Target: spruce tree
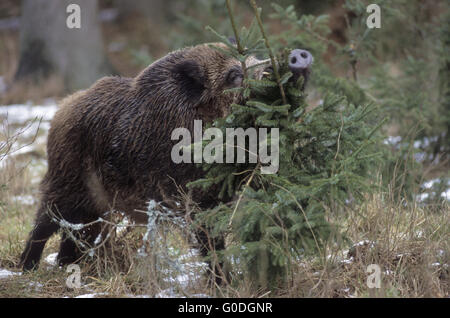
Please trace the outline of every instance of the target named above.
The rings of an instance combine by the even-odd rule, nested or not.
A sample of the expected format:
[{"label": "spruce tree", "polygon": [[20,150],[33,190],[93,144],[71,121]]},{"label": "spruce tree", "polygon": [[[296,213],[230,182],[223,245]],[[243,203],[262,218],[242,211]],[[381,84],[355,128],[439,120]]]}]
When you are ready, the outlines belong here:
[{"label": "spruce tree", "polygon": [[[221,130],[225,137],[227,128],[279,128],[279,171],[275,174],[262,174],[260,168],[264,165],[258,156],[258,163],[222,163],[202,164],[207,176],[190,184],[204,189],[220,186],[219,198],[232,198],[231,202],[225,202],[212,209],[199,212],[196,221],[209,225],[211,237],[227,236],[227,245],[224,251],[219,251],[219,256],[233,264],[232,277],[248,274],[259,287],[273,288],[286,282],[291,265],[310,253],[321,253],[323,245],[330,237],[334,226],[327,221],[326,211],[360,199],[371,186],[368,174],[378,155],[374,147],[377,142],[376,131],[379,126],[373,123],[373,104],[365,102],[364,92],[357,86],[337,78],[326,72],[313,73],[314,81],[322,93],[323,101],[311,110],[306,100],[307,95],[303,90],[304,78],[300,76],[295,82],[287,64],[288,53],[299,46],[273,50],[264,29],[259,10],[253,1],[255,12],[255,19],[250,28],[243,28],[238,32],[230,9],[229,13],[235,33],[237,45],[213,31],[228,48],[227,52],[244,63],[251,54],[272,58],[274,73],[260,80],[251,78],[252,69],[246,70],[242,93],[246,99],[245,103],[232,105],[232,112],[228,117],[216,120],[213,125]],[[296,17],[291,6],[286,9],[276,6],[277,15],[289,15],[300,25],[315,23],[321,29],[320,17],[313,21],[311,16]],[[267,144],[276,136],[267,134]],[[250,146],[247,141],[245,150],[250,151]],[[259,140],[258,151],[264,141]],[[306,40],[302,47],[309,47]],[[273,46],[281,48],[281,42]],[[320,60],[319,53],[315,59]]]}]

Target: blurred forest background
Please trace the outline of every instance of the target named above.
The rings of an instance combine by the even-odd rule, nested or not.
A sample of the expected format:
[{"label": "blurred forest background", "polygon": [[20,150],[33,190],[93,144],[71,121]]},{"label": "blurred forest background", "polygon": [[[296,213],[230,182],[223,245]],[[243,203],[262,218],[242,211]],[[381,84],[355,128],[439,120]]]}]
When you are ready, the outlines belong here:
[{"label": "blurred forest background", "polygon": [[[325,90],[341,91],[352,104],[374,103],[377,121],[385,120],[381,129],[383,164],[374,168],[373,175],[378,174],[382,188],[361,205],[349,207],[344,215],[328,216],[345,228],[352,242],[370,238],[386,243],[392,255],[408,251],[409,261],[422,264],[418,272],[416,267],[409,268],[401,257],[395,266],[386,258],[385,266],[408,269],[392,279],[390,289],[382,296],[448,296],[449,222],[448,203],[450,199],[450,3],[446,0],[322,0],[291,0],[258,1],[267,33],[273,41],[275,50],[283,50],[283,43],[310,50],[316,59],[308,89],[307,102],[311,110],[322,104]],[[30,135],[17,150],[17,155],[25,155],[24,148],[38,140],[42,144],[26,154],[28,159],[45,158],[46,111],[53,114],[55,108],[46,108],[39,114],[39,105],[52,104],[72,92],[86,88],[104,75],[135,76],[149,64],[173,50],[201,43],[217,41],[217,36],[204,28],[209,25],[220,34],[234,36],[224,0],[1,0],[0,8],[0,119],[6,120],[8,106],[10,119],[14,119],[12,106],[34,107],[35,112],[27,108],[14,108],[19,114],[21,109],[45,116],[41,126],[45,132]],[[0,210],[12,218],[0,222],[5,231],[0,230],[0,240],[9,244],[0,245],[0,267],[12,267],[19,253],[33,209],[39,178],[33,182],[37,166],[40,177],[46,165],[40,164],[33,168],[34,160],[31,165],[34,170],[15,179],[23,167],[15,162],[12,167],[0,166]],[[348,296],[357,294],[353,286],[363,281],[364,269],[330,269],[326,263],[305,263],[297,269],[300,274],[288,291],[281,291],[284,296]],[[249,26],[255,15],[248,1],[232,1],[238,26]],[[81,30],[66,29],[66,6],[75,2],[81,6]],[[381,29],[367,29],[367,7],[372,2],[381,6]],[[428,250],[438,251],[440,268],[429,269],[430,258],[436,263],[435,256],[428,255],[427,262],[416,255]],[[0,144],[0,162],[13,147],[8,143]],[[258,294],[244,288],[226,295],[253,296]],[[390,245],[392,241],[391,222],[395,222],[395,248]],[[323,73],[335,77],[333,82],[323,81]],[[31,203],[23,203],[23,195],[31,193]],[[99,283],[102,291],[106,283]],[[401,231],[406,237],[396,236]],[[327,274],[316,275],[321,270]]]},{"label": "blurred forest background", "polygon": [[[0,103],[5,104],[18,103],[50,97],[60,97],[70,92],[88,87],[97,79],[105,75],[134,76],[153,61],[171,51],[185,46],[217,40],[205,27],[209,25],[222,34],[233,35],[223,0],[189,0],[185,1],[141,0],[78,0],[82,10],[82,28],[74,32],[64,26],[68,15],[65,9],[71,1],[23,0],[3,0],[0,5]],[[444,1],[397,1],[391,4],[387,1],[378,1],[383,9],[381,29],[371,32],[365,26],[367,1],[344,1],[283,0],[276,3],[283,8],[293,4],[300,15],[323,16],[327,22],[308,26],[324,28],[325,39],[315,38],[327,47],[321,54],[329,70],[340,77],[354,79],[383,107],[383,112],[392,120],[387,127],[389,135],[406,137],[414,126],[415,137],[429,137],[421,145],[431,152],[425,161],[433,161],[449,151],[448,52],[448,3]],[[269,33],[275,37],[289,30],[289,17],[274,19],[268,18],[274,11],[270,1],[260,1]],[[236,1],[239,25],[248,25],[254,15],[247,1]],[[311,50],[317,43],[303,43]],[[312,32],[305,28],[304,33]]]}]

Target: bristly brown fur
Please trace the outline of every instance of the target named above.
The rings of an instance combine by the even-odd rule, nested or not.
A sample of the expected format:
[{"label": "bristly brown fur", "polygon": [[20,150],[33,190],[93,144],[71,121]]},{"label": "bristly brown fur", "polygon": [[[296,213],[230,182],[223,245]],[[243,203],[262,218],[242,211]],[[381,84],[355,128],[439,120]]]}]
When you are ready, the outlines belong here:
[{"label": "bristly brown fur", "polygon": [[[176,164],[170,159],[171,150],[176,142],[171,140],[171,133],[175,128],[183,127],[193,131],[194,120],[199,119],[206,123],[227,114],[232,103],[237,101],[239,95],[222,93],[231,86],[227,79],[228,70],[241,66],[239,62],[206,44],[173,52],[153,63],[134,78],[106,77],[101,79],[88,89],[74,94],[64,100],[52,123],[48,138],[48,171],[41,185],[42,199],[37,213],[35,225],[21,259],[24,269],[33,269],[38,263],[44,246],[49,237],[59,229],[59,225],[48,214],[50,210],[68,222],[87,224],[113,208],[139,220],[143,213],[135,213],[136,209],[145,210],[146,204],[150,199],[161,201],[168,195],[175,195],[177,191],[176,184],[183,186],[201,176],[201,171],[192,164]],[[58,260],[61,265],[76,261],[80,255],[73,241],[63,234]],[[96,225],[73,234],[89,244],[94,241],[101,228]],[[202,194],[201,200],[207,204],[212,197]]]}]

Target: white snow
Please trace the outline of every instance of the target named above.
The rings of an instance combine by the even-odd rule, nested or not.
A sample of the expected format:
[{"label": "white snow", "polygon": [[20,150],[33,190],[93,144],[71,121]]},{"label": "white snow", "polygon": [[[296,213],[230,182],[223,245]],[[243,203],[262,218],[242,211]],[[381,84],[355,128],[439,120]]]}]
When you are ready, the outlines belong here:
[{"label": "white snow", "polygon": [[42,121],[50,121],[58,109],[58,107],[53,100],[48,100],[42,105],[33,105],[32,103],[22,104],[9,105],[5,106],[0,106],[0,116],[7,118],[8,124],[22,124],[28,121],[36,119],[42,119]]},{"label": "white snow", "polygon": [[387,145],[391,145],[395,146],[396,145],[402,140],[401,136],[387,136],[389,137],[382,142]]},{"label": "white snow", "polygon": [[[30,101],[24,104],[6,105],[0,105],[0,133],[8,137],[8,141],[12,146],[7,155],[3,154],[0,158],[0,168],[6,166],[8,158],[19,155],[29,153],[41,148],[46,143],[47,133],[50,128],[50,122],[58,108],[54,100],[49,99],[40,105],[33,105]],[[42,134],[37,135],[40,132],[45,132]]]},{"label": "white snow", "polygon": [[369,245],[371,249],[372,248],[375,246],[375,242],[367,240],[363,240],[359,242],[354,244],[353,247],[360,246]]},{"label": "white snow", "polygon": [[100,232],[96,238],[94,242],[94,245],[98,245],[101,241],[102,239],[102,235]]},{"label": "white snow", "polygon": [[130,298],[153,298],[149,295],[139,295],[127,294],[126,296]]},{"label": "white snow", "polygon": [[415,141],[414,144],[414,148],[418,149],[422,149],[430,146],[431,144],[432,143],[437,141],[439,137],[438,136],[435,136],[431,137],[426,137],[420,140]]},{"label": "white snow", "polygon": [[[181,295],[175,292],[174,288],[170,288],[163,290],[154,296],[156,297],[154,298],[186,298],[187,296],[183,295]],[[192,294],[187,297],[192,298],[210,298],[212,297],[206,294]],[[150,298],[150,296],[146,295],[139,295],[137,296],[133,296],[131,297],[138,298]]]},{"label": "white snow", "polygon": [[76,231],[82,230],[85,226],[86,225],[81,223],[77,224],[74,224],[67,221],[63,219],[57,220],[55,219],[53,219],[59,223],[60,227],[67,228]]},{"label": "white snow", "polygon": [[345,259],[340,261],[341,264],[347,264],[349,265],[353,263],[354,259],[353,257],[348,258],[350,259]]},{"label": "white snow", "polygon": [[46,261],[49,265],[56,266],[56,262],[57,256],[58,253],[51,253],[53,254],[49,254],[45,259],[45,263]]},{"label": "white snow", "polygon": [[432,263],[431,266],[434,267],[439,267],[441,264],[438,262],[434,262],[436,263]]},{"label": "white snow", "polygon": [[179,260],[182,261],[189,259],[193,257],[196,257],[200,255],[200,251],[199,253],[198,249],[192,248],[194,249],[190,249],[189,252],[180,256],[179,255]]},{"label": "white snow", "polygon": [[180,264],[180,269],[178,275],[173,272],[178,272],[175,270],[163,270],[169,275],[163,279],[163,280],[169,283],[174,283],[182,288],[186,288],[189,284],[197,281],[201,279],[201,275],[207,270],[208,266],[205,262],[188,262],[190,263]]},{"label": "white snow", "polygon": [[[428,148],[439,139],[439,136],[433,136],[431,137],[426,137],[422,139],[413,142],[413,147],[416,151],[413,155],[415,160],[418,162],[422,162],[426,160],[433,160],[433,155],[427,153],[422,151],[418,151],[416,150],[423,150]],[[392,146],[394,149],[398,149],[401,147],[408,147],[408,141],[402,142],[402,136],[389,136],[382,142],[386,145]],[[434,159],[437,162],[439,162],[439,156]]]},{"label": "white snow", "polygon": [[104,293],[91,293],[89,294],[85,294],[74,297],[77,298],[97,298],[97,296],[103,296],[108,294]]},{"label": "white snow", "polygon": [[[126,217],[125,216],[121,222],[117,224],[116,229],[116,235],[118,235],[118,236],[127,230],[127,229],[130,224],[130,220]],[[98,244],[97,242],[96,244]],[[101,238],[100,239],[101,241]]]},{"label": "white snow", "polygon": [[163,279],[168,282],[175,283],[176,283],[183,287],[186,287],[190,280],[191,279],[189,275],[187,274],[181,274],[174,278],[170,277]]},{"label": "white snow", "polygon": [[[441,181],[441,179],[437,178],[435,179],[429,180],[425,182],[421,185],[421,188],[425,190],[431,190],[435,184]],[[448,180],[447,185],[447,189],[439,195],[443,198],[450,201],[450,180]],[[421,202],[425,200],[430,197],[430,192],[426,192],[419,194],[415,197],[418,202]],[[433,196],[436,193],[432,192]]]},{"label": "white snow", "polygon": [[184,297],[180,295],[175,292],[173,288],[170,288],[163,290],[157,294],[156,293],[155,298],[182,298]]},{"label": "white snow", "polygon": [[429,193],[424,193],[420,194],[416,196],[416,200],[419,202],[425,201],[429,196]]},{"label": "white snow", "polygon": [[30,282],[29,282],[28,286],[32,287],[35,291],[38,291],[42,289],[43,286],[44,285],[38,282],[34,282],[32,281]]},{"label": "white snow", "polygon": [[21,273],[19,272],[14,272],[4,269],[0,269],[0,279],[4,279],[8,278],[12,276],[21,275]]},{"label": "white snow", "polygon": [[18,195],[11,198],[16,202],[25,205],[33,205],[36,203],[36,199],[34,196],[30,195]]}]

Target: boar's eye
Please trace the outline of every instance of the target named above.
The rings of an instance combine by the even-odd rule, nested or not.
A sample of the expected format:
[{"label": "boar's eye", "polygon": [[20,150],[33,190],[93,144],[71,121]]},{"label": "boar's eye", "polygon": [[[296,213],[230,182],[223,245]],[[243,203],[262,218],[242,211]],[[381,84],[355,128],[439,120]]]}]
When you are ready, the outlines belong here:
[{"label": "boar's eye", "polygon": [[226,86],[229,87],[238,87],[242,85],[243,77],[243,73],[240,67],[232,67],[228,72],[226,76]]}]

